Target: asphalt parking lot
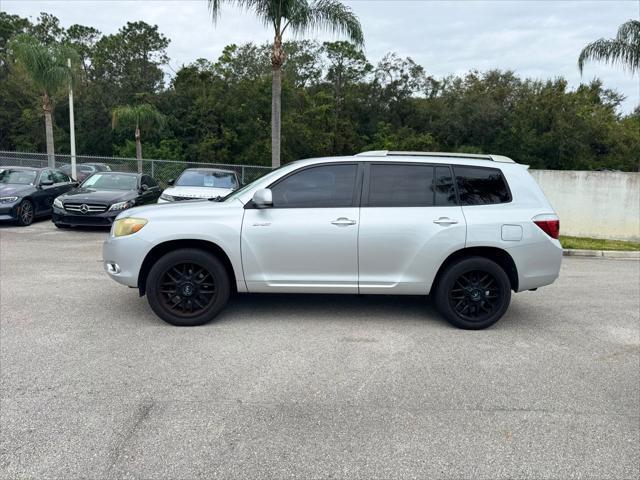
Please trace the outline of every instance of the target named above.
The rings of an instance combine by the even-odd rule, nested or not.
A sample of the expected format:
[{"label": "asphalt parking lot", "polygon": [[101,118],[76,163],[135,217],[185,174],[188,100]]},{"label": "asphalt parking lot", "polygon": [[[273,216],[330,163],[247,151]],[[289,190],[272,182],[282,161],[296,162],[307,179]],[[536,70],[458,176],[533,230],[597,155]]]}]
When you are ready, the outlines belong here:
[{"label": "asphalt parking lot", "polygon": [[0,478],[8,478],[268,478],[638,478],[640,474],[640,261],[565,258],[560,280],[551,287],[515,295],[509,313],[491,329],[477,332],[457,330],[438,317],[422,297],[237,295],[217,321],[194,329],[168,326],[153,315],[144,297],[107,279],[99,262],[104,231],[57,230],[47,219],[26,228],[0,227],[0,365],[1,383]]}]

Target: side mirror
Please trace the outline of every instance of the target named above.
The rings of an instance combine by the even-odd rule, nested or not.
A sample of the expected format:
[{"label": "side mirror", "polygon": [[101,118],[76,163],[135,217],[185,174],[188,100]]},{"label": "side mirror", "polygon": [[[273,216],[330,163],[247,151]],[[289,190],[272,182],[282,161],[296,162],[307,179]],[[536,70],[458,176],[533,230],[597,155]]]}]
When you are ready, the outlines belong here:
[{"label": "side mirror", "polygon": [[253,204],[258,208],[265,208],[273,206],[272,193],[271,189],[260,189],[255,191],[252,200]]},{"label": "side mirror", "polygon": [[169,186],[173,186],[175,182],[175,179],[169,179],[167,182],[167,183]]},{"label": "side mirror", "polygon": [[40,182],[40,186],[50,186],[54,184],[53,180],[49,180],[51,179],[47,180],[43,180]]}]

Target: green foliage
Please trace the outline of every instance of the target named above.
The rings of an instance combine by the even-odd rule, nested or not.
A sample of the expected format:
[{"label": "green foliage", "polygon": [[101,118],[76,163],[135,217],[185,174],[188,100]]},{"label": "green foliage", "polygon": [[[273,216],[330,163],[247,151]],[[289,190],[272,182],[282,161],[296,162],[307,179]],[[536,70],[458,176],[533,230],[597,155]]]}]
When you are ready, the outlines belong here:
[{"label": "green foliage", "polygon": [[[409,58],[389,54],[373,65],[356,44],[340,41],[321,44],[307,41],[284,42],[287,59],[282,68],[282,162],[315,156],[351,154],[370,149],[449,151],[504,154],[533,168],[638,170],[640,166],[640,111],[621,116],[618,109],[623,97],[596,80],[571,89],[563,78],[536,80],[522,78],[509,71],[468,72],[464,75],[435,78]],[[165,86],[163,69],[168,41],[155,27],[141,22],[130,23],[112,35],[103,35],[93,28],[77,25],[64,30],[52,16],[41,17],[36,23],[0,12],[0,149],[44,151],[41,92],[24,67],[15,63],[8,45],[23,33],[49,40],[49,45],[70,44],[79,54],[80,79],[75,88],[76,137],[78,153],[135,156],[133,124],[112,130],[112,111],[119,106],[146,104],[164,117],[163,125],[143,126],[144,156],[151,158],[270,165],[271,45],[228,45],[217,59],[201,59],[179,68]],[[67,149],[68,126],[66,102],[59,102],[54,113],[54,136],[60,151]]]},{"label": "green foliage", "polygon": [[13,39],[8,46],[19,65],[23,67],[39,91],[48,97],[52,97],[63,88],[67,87],[73,76],[73,71],[67,67],[67,59],[77,60],[77,53],[71,48],[65,44],[51,43],[47,44],[40,41],[35,37],[27,34],[20,34]]},{"label": "green foliage", "polygon": [[598,250],[638,251],[640,251],[640,243],[636,242],[616,240],[599,239],[580,237],[563,236],[561,235],[559,240],[564,248],[569,249]]},{"label": "green foliage", "polygon": [[586,61],[602,61],[606,63],[617,64],[629,69],[631,73],[640,71],[640,21],[636,20],[629,20],[619,27],[616,38],[612,39],[606,39],[602,38],[587,45],[581,52],[578,59],[578,66],[581,73],[583,72],[584,65]]},{"label": "green foliage", "polygon": [[214,22],[219,17],[221,8],[223,3],[228,3],[252,12],[268,27],[273,27],[277,36],[282,35],[288,28],[294,33],[306,33],[312,31],[324,30],[339,34],[343,34],[357,45],[362,45],[364,41],[363,33],[359,21],[350,8],[336,0],[314,0],[310,2],[306,0],[207,0]]},{"label": "green foliage", "polygon": [[166,122],[164,115],[159,112],[153,105],[142,103],[144,104],[134,105],[119,106],[114,109],[112,113],[112,128],[116,129],[119,126],[144,129],[150,129],[155,127],[160,128],[164,126]]}]

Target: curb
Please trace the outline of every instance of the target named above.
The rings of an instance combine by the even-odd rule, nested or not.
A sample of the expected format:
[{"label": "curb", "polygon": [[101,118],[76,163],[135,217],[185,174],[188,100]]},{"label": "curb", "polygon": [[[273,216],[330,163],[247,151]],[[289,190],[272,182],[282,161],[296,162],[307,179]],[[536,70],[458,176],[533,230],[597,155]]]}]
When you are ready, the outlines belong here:
[{"label": "curb", "polygon": [[568,249],[563,249],[563,256],[582,257],[613,258],[622,259],[640,259],[640,251],[618,251],[596,250]]}]

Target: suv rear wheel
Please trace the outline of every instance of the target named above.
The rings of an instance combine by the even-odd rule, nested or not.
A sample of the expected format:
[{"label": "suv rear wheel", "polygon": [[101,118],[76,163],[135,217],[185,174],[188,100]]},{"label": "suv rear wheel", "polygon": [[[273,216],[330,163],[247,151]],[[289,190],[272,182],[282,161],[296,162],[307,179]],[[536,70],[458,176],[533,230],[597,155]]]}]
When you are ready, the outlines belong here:
[{"label": "suv rear wheel", "polygon": [[456,262],[448,267],[439,280],[435,294],[435,304],[440,313],[452,324],[462,329],[481,329],[489,327],[498,321],[506,311],[509,305],[511,296],[511,287],[509,279],[504,270],[496,263],[484,257],[467,257]]},{"label": "suv rear wheel", "polygon": [[150,306],[159,317],[168,323],[179,326],[195,326],[204,324],[213,319],[225,306],[228,300],[230,292],[230,286],[229,277],[222,262],[214,256],[202,250],[196,249],[179,249],[162,256],[152,267],[146,280],[146,292]]}]

